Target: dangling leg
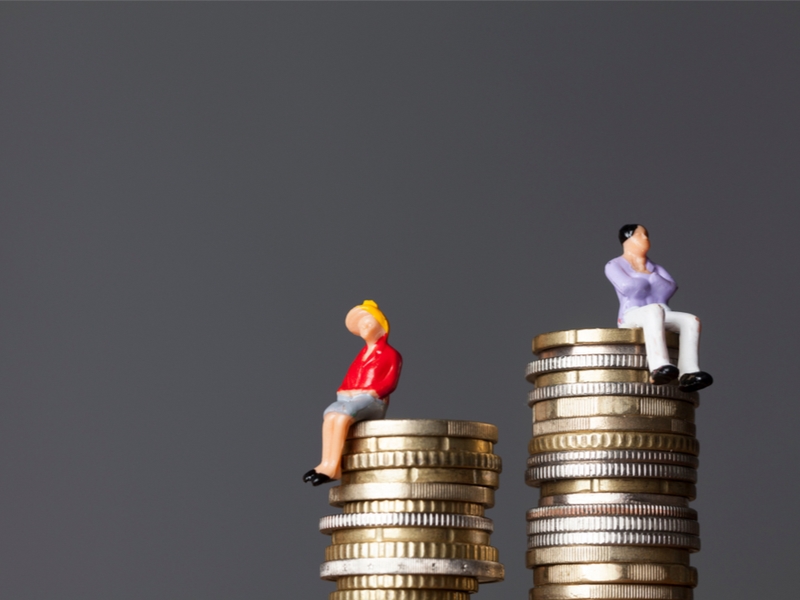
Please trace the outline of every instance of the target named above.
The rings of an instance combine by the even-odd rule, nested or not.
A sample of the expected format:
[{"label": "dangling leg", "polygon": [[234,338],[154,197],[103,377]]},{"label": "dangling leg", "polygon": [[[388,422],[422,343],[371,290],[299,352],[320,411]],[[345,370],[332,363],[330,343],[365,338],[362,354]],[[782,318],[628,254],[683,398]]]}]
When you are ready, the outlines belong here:
[{"label": "dangling leg", "polygon": [[340,477],[342,453],[349,429],[355,419],[347,414],[332,412],[325,415],[323,427],[323,441],[322,462],[315,469],[319,474],[324,475],[332,480]]},{"label": "dangling leg", "polygon": [[687,313],[670,311],[665,312],[665,327],[680,334],[680,342],[679,369],[681,374],[679,382],[679,386],[682,391],[691,392],[706,388],[714,382],[711,375],[700,370],[698,357],[701,326],[700,320],[695,316]]},{"label": "dangling leg", "polygon": [[630,328],[641,327],[643,331],[650,372],[650,382],[657,385],[669,383],[678,377],[678,369],[670,364],[664,331],[665,321],[665,310],[660,304],[652,304],[633,309],[625,313],[621,327]]}]

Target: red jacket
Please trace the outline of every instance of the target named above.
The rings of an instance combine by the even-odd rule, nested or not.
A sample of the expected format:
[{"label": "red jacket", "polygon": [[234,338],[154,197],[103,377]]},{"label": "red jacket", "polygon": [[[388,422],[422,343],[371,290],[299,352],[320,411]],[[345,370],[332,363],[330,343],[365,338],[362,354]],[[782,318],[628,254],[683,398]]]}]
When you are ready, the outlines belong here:
[{"label": "red jacket", "polygon": [[402,356],[388,344],[386,334],[378,340],[369,356],[365,356],[368,349],[367,345],[360,351],[351,365],[338,391],[355,390],[359,389],[374,391],[380,399],[384,400],[396,389],[402,365]]}]

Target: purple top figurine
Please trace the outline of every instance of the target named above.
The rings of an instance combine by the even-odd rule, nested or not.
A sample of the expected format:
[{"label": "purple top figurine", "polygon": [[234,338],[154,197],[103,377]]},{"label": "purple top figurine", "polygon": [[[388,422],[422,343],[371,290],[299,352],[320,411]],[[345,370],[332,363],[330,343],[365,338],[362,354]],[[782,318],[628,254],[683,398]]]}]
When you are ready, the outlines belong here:
[{"label": "purple top figurine", "polygon": [[623,316],[628,310],[650,304],[667,304],[675,292],[678,286],[666,270],[648,259],[645,263],[645,267],[649,274],[636,271],[623,255],[613,259],[606,264],[605,271],[606,276],[615,288],[620,302],[620,307],[618,315],[618,323],[622,322]]},{"label": "purple top figurine", "polygon": [[[701,325],[697,316],[672,310],[666,305],[677,289],[676,283],[666,270],[648,259],[647,254],[650,248],[649,233],[643,225],[629,224],[622,227],[619,232],[619,239],[623,247],[623,254],[609,261],[605,268],[606,276],[615,288],[620,304],[618,315],[618,326],[622,328],[639,328],[643,330],[650,374],[650,383],[657,385],[671,383],[677,379],[681,391],[692,392],[713,384],[712,376],[700,370],[698,363],[698,350]],[[678,368],[670,363],[665,336],[666,329],[680,334]]]}]

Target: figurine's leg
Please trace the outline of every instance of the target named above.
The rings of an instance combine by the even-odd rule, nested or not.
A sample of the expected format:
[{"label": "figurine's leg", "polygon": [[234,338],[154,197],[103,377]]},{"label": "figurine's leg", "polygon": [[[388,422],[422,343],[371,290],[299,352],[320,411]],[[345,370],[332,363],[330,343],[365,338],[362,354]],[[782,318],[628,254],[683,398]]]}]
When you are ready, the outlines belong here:
[{"label": "figurine's leg", "polygon": [[353,417],[339,412],[330,412],[325,415],[323,426],[323,441],[322,462],[315,469],[318,473],[323,474],[332,479],[338,479],[340,476],[340,466],[343,447],[350,427],[354,421]]},{"label": "figurine's leg", "polygon": [[664,328],[665,324],[665,310],[660,304],[652,304],[630,310],[624,314],[622,322],[620,326],[626,328],[642,328],[644,336],[649,368],[651,372],[655,371],[670,364],[666,343]]},{"label": "figurine's leg", "polygon": [[681,374],[700,372],[698,355],[699,341],[701,329],[701,324],[699,319],[695,316],[687,313],[671,311],[665,311],[665,328],[680,334],[678,367]]}]

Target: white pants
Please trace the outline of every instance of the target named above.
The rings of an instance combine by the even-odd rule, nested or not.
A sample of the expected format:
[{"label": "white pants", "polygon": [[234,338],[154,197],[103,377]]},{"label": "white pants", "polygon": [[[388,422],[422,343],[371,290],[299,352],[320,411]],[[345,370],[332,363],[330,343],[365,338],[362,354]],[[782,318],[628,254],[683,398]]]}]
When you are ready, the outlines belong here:
[{"label": "white pants", "polygon": [[666,304],[650,304],[645,306],[629,310],[624,314],[619,327],[624,328],[643,328],[649,370],[652,371],[670,363],[665,338],[665,330],[673,331],[680,334],[678,368],[681,374],[700,372],[698,361],[698,350],[701,325],[700,320],[692,314],[672,311]]}]

